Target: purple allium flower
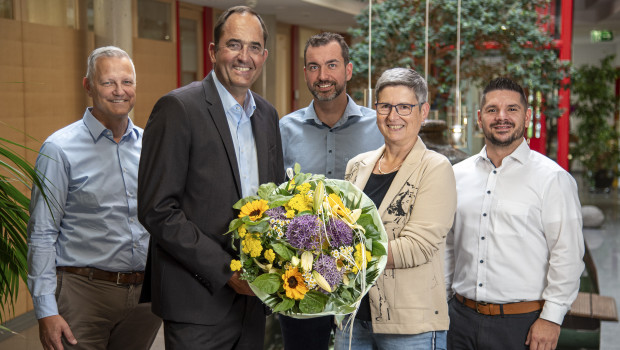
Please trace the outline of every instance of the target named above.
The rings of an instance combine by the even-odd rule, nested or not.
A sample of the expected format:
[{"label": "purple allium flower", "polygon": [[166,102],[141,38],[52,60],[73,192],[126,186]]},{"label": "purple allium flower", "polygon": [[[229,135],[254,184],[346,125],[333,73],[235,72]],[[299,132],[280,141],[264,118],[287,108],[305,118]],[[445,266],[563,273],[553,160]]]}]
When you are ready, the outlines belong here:
[{"label": "purple allium flower", "polygon": [[293,247],[310,251],[320,249],[321,247],[321,225],[317,216],[313,215],[301,215],[293,218],[290,222],[287,229],[286,236],[287,240]]},{"label": "purple allium flower", "polygon": [[332,291],[335,290],[338,285],[342,280],[342,271],[338,271],[336,263],[336,259],[328,255],[321,255],[315,262],[313,266],[314,270],[315,270],[323,276],[332,289]]},{"label": "purple allium flower", "polygon": [[270,209],[269,209],[264,213],[271,218],[278,220],[282,220],[286,219],[286,211],[284,207],[281,206]]},{"label": "purple allium flower", "polygon": [[343,221],[337,218],[330,218],[326,224],[326,230],[332,247],[339,247],[344,246],[351,245],[353,240],[353,232],[351,228]]}]

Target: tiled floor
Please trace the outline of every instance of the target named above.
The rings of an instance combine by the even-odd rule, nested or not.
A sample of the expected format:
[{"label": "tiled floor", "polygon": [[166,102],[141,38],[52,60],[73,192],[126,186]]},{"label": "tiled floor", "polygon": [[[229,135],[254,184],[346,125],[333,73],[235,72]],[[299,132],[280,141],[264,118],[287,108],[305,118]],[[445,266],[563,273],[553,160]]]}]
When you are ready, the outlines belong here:
[{"label": "tiled floor", "polygon": [[[606,219],[602,227],[597,229],[584,229],[584,236],[593,257],[597,271],[601,295],[611,296],[615,298],[617,306],[620,306],[620,193],[617,189],[607,193],[602,192],[594,193],[584,190],[580,194],[582,205],[596,205],[605,213]],[[38,350],[42,349],[38,339],[38,329],[35,318],[31,315],[26,318],[22,318],[21,323],[9,327],[19,331],[19,334],[7,337],[0,334],[0,350]],[[620,323],[603,321],[601,328],[601,350],[613,350],[620,349]],[[164,350],[163,335],[161,329],[151,350]],[[279,346],[271,346],[270,349],[276,350]]]},{"label": "tiled floor", "polygon": [[[584,236],[589,248],[596,267],[601,295],[615,297],[617,309],[620,305],[620,268],[619,264],[620,258],[620,193],[617,189],[607,193],[596,193],[584,192],[580,194],[582,205],[595,205],[605,212],[606,220],[600,229],[584,229]],[[601,325],[601,333],[600,348],[605,350],[620,349],[620,323],[603,321]]]}]

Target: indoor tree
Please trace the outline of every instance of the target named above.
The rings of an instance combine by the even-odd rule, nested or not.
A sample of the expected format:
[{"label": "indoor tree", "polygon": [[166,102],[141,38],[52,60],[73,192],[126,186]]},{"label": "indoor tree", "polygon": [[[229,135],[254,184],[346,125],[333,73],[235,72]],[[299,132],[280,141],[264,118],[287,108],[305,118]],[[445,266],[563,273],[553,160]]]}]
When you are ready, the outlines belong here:
[{"label": "indoor tree", "polygon": [[[492,79],[498,76],[508,76],[521,83],[533,97],[538,93],[543,98],[531,100],[532,106],[541,108],[550,121],[560,116],[557,91],[568,70],[568,63],[559,61],[554,45],[554,37],[542,28],[552,28],[551,16],[542,15],[540,10],[549,5],[549,0],[468,0],[461,3],[461,30],[460,79],[469,81],[481,88]],[[372,86],[384,70],[393,67],[412,67],[423,75],[425,54],[425,20],[426,2],[418,0],[391,0],[374,3],[372,9]],[[434,108],[442,113],[454,104],[454,94],[456,79],[457,0],[436,0],[430,2],[429,39],[429,68],[428,84]],[[368,15],[367,10],[356,17],[358,27],[350,30],[354,43],[351,48],[351,60],[355,67],[355,74],[350,84],[352,88],[362,88],[368,85]]]}]

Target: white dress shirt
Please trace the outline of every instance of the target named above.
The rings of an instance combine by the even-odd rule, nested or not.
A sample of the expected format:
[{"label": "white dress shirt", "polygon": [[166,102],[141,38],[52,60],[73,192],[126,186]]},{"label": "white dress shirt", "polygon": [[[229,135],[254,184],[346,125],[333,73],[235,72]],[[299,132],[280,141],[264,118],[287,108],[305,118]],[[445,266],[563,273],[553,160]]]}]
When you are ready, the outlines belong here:
[{"label": "white dress shirt", "polygon": [[503,159],[501,167],[496,168],[487,157],[485,146],[481,152],[454,166],[457,189],[457,207],[454,225],[447,238],[446,255],[446,283],[449,293],[455,292],[465,297],[476,301],[502,304],[522,301],[545,300],[541,318],[560,324],[578,293],[580,277],[584,267],[583,259],[584,249],[581,210],[576,182],[569,174],[553,161],[537,152],[531,151],[525,140],[514,152]]}]

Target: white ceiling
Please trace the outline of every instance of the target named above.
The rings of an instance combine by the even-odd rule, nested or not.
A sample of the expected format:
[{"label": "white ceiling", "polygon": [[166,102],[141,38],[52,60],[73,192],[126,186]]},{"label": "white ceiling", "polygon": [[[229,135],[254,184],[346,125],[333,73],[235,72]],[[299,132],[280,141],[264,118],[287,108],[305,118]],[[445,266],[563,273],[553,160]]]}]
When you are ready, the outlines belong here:
[{"label": "white ceiling", "polygon": [[[249,5],[262,15],[274,15],[278,22],[300,25],[317,29],[345,33],[348,28],[356,25],[354,15],[360,13],[366,9],[368,4],[368,0],[182,0],[185,2],[222,9],[237,5]],[[606,29],[613,30],[616,37],[620,37],[620,0],[574,0],[574,23],[575,33],[584,32],[594,29]],[[376,2],[380,0],[372,0]]]},{"label": "white ceiling", "polygon": [[356,26],[354,16],[362,12],[368,6],[368,1],[356,0],[181,0],[185,2],[221,9],[226,9],[233,6],[240,5],[246,5],[252,7],[261,15],[275,15],[277,21],[279,22],[298,25],[322,30],[346,33],[348,28]]}]

